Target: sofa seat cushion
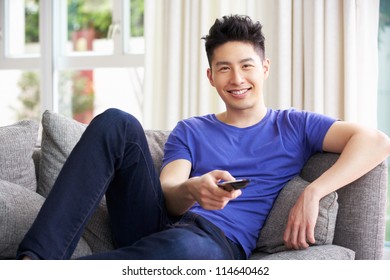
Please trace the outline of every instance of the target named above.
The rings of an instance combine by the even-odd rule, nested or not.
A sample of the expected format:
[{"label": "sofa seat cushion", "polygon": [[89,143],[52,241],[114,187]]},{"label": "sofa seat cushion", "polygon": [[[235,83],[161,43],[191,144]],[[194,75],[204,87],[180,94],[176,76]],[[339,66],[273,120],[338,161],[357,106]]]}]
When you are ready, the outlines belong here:
[{"label": "sofa seat cushion", "polygon": [[[260,233],[257,245],[257,250],[267,253],[274,253],[287,250],[284,244],[283,237],[287,223],[290,210],[293,207],[299,196],[309,183],[298,176],[289,181],[279,194],[274,204]],[[337,193],[333,192],[320,200],[318,219],[315,228],[315,245],[332,244],[333,240],[336,223],[336,219],[338,210]]]},{"label": "sofa seat cushion", "polygon": [[257,253],[256,252],[249,258],[252,260],[354,260],[355,256],[355,252],[350,249],[343,247],[335,245],[322,245],[320,246],[312,246],[306,249],[302,250],[296,250],[282,251],[274,254],[262,253],[261,252]]},{"label": "sofa seat cushion", "polygon": [[31,120],[25,120],[9,126],[0,127],[0,179],[22,186],[32,191],[36,191],[37,185],[34,163],[32,157],[33,151],[37,141],[39,125],[37,121]]}]

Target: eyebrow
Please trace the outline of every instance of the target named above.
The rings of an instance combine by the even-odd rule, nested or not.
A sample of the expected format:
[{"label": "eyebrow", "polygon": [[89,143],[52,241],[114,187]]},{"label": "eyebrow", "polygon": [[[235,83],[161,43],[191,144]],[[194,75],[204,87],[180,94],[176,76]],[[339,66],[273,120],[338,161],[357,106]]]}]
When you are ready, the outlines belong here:
[{"label": "eyebrow", "polygon": [[[233,63],[226,61],[218,61],[215,66],[217,67],[223,65],[230,65]],[[256,61],[252,58],[246,58],[239,61],[240,64],[247,62],[254,62]]]}]

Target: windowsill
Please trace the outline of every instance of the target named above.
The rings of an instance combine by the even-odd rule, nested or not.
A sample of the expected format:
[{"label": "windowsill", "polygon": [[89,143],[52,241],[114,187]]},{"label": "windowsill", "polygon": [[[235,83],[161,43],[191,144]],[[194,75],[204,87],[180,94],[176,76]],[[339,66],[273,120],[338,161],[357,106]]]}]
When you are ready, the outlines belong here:
[{"label": "windowsill", "polygon": [[384,251],[383,260],[390,260],[390,246],[385,246]]}]

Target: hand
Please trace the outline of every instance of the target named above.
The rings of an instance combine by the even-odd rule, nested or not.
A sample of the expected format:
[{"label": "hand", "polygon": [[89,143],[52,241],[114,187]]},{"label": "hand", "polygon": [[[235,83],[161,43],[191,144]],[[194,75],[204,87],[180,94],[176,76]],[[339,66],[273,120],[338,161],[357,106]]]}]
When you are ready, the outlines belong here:
[{"label": "hand", "polygon": [[290,211],[288,220],[286,228],[284,235],[284,240],[285,246],[289,249],[304,249],[310,246],[309,244],[315,244],[314,230],[318,215],[319,207],[319,201],[312,196],[309,191],[305,190],[298,199],[296,203]]},{"label": "hand", "polygon": [[229,181],[235,179],[229,172],[225,171],[218,170],[214,170],[199,177],[193,177],[187,182],[190,193],[195,201],[197,201],[204,209],[211,210],[219,210],[224,208],[230,200],[237,198],[242,193],[241,190],[226,191],[216,185],[221,180]]}]

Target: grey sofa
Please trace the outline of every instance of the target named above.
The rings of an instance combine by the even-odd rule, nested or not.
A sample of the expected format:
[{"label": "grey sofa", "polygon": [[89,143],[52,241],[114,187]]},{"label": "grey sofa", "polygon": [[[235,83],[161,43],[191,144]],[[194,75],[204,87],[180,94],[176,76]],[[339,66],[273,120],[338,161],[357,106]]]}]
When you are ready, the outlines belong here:
[{"label": "grey sofa", "polygon": [[[276,259],[280,260],[293,259],[381,259],[384,245],[386,197],[387,187],[387,167],[384,162],[358,180],[321,200],[319,216],[315,230],[316,243],[307,249],[298,251],[285,249],[282,238],[289,210],[302,190],[337,160],[338,155],[326,153],[315,155],[308,161],[301,174],[289,182],[279,195],[260,235],[251,259]],[[16,248],[31,224],[48,194],[64,162],[84,130],[86,126],[61,115],[46,111],[42,119],[42,138],[37,147],[38,123],[33,121],[26,121],[10,126],[0,128],[1,147],[0,152],[0,259],[11,259],[15,256]],[[72,258],[98,252],[113,249],[106,206],[103,198],[96,212],[87,226]],[[156,168],[160,169],[164,143],[169,135],[168,131],[148,131],[146,133]]]}]

